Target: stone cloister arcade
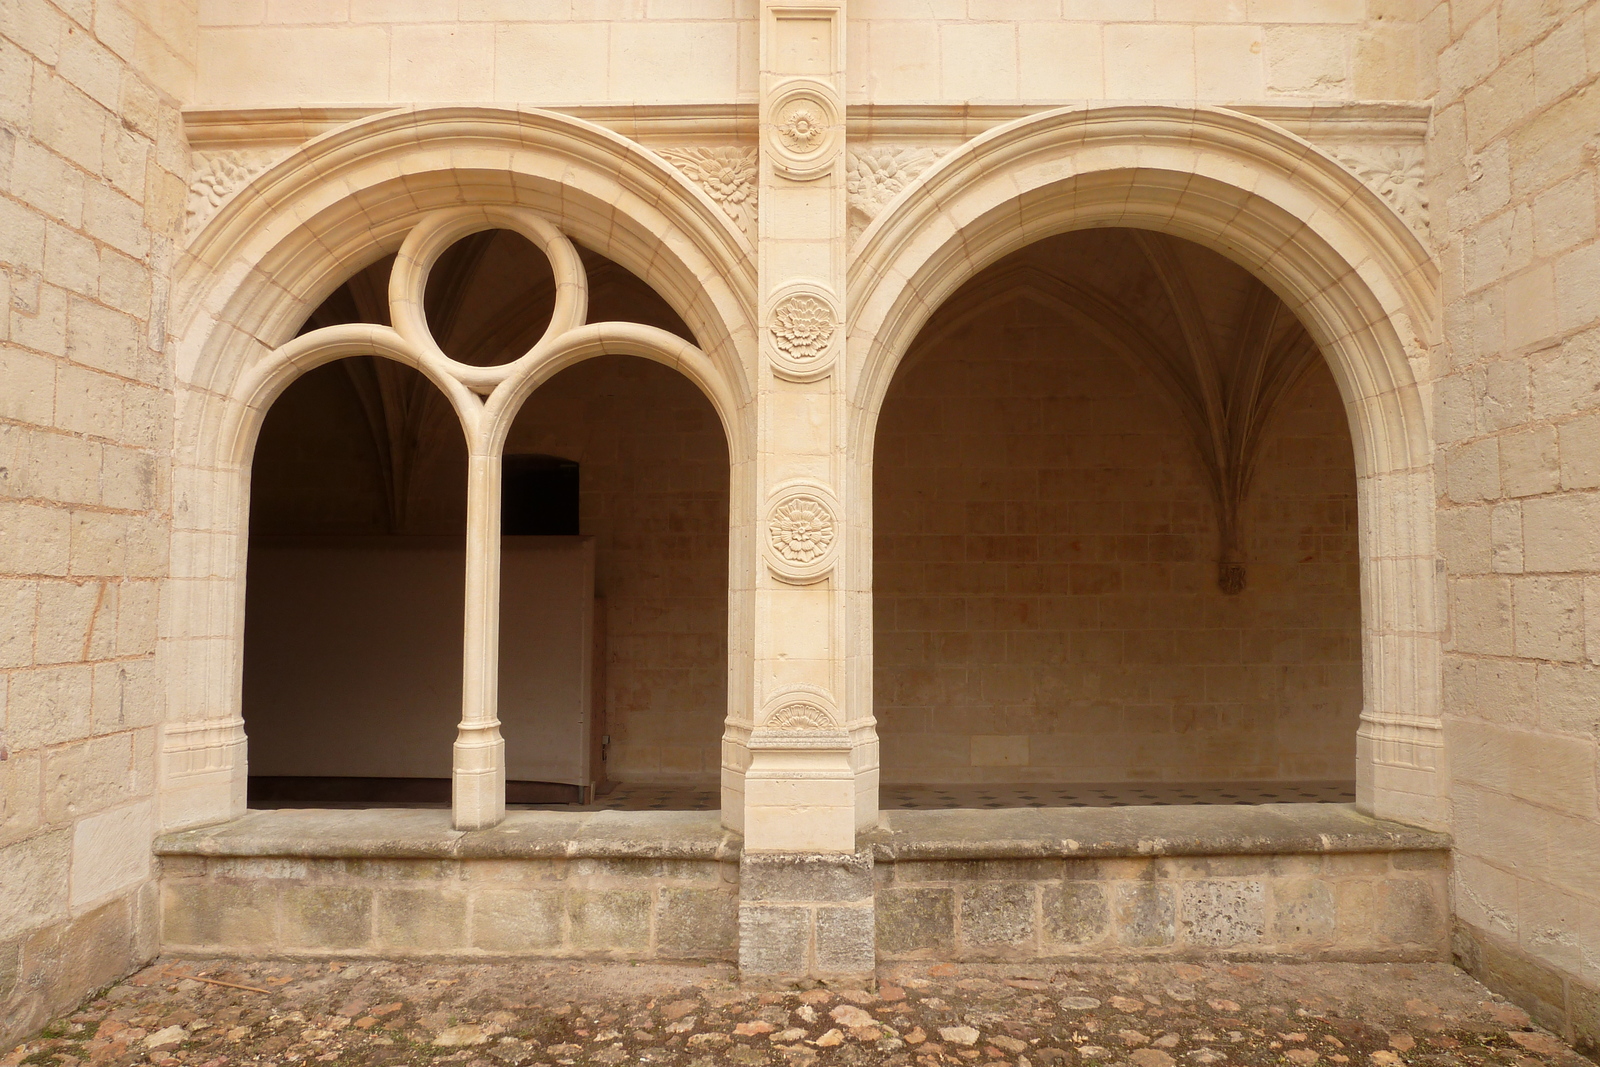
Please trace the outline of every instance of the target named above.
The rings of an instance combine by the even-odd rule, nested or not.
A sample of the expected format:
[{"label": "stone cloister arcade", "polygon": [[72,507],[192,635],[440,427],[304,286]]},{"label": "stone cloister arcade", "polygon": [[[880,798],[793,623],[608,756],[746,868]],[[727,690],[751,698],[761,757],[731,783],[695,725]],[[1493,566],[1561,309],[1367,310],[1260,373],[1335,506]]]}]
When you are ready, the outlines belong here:
[{"label": "stone cloister arcade", "polygon": [[[670,947],[666,912],[649,921],[648,952],[737,952],[752,973],[861,972],[876,954],[927,951],[916,930],[921,888],[890,888],[884,870],[923,856],[1005,859],[950,842],[896,854],[879,793],[891,783],[1357,779],[1357,809],[1424,827],[1443,827],[1439,693],[1440,629],[1422,362],[1434,335],[1435,265],[1385,199],[1306,141],[1260,118],[1218,109],[1139,106],[1063,109],[1004,121],[933,160],[865,217],[847,196],[846,142],[856,136],[815,56],[787,73],[777,49],[759,122],[738,121],[754,145],[754,179],[739,198],[706,176],[723,157],[703,148],[673,158],[590,120],[534,110],[410,108],[362,118],[304,144],[244,187],[193,237],[172,295],[178,343],[175,575],[162,645],[173,669],[162,743],[162,821],[171,830],[224,824],[245,814],[250,647],[245,638],[253,505],[258,524],[295,472],[315,471],[315,455],[256,486],[275,406],[317,372],[346,392],[345,413],[428,411],[437,455],[454,455],[462,473],[434,479],[444,496],[460,493],[460,511],[429,509],[443,532],[465,533],[460,714],[448,766],[454,833],[447,854],[554,831],[507,814],[507,738],[502,736],[501,455],[562,452],[560,425],[592,434],[636,428],[636,420],[700,407],[699,447],[725,445],[726,495],[696,513],[725,522],[725,635],[656,643],[657,656],[697,649],[693,709],[676,722],[670,700],[631,719],[615,757],[641,779],[720,779],[720,830],[628,824],[629,841],[594,855],[668,855],[722,865],[722,888],[651,884],[660,901],[708,892],[708,932],[696,948]],[[519,237],[549,261],[504,258],[478,285],[534,278],[550,295],[460,341],[468,311],[445,325],[429,310],[430,272],[465,239],[510,249]],[[416,432],[373,429],[375,514],[398,515]],[[984,467],[1144,488],[1132,496],[982,489]],[[991,627],[1000,651],[956,653],[936,630],[976,643],[969,622],[933,626],[928,616],[960,589],[963,620],[1023,613]],[[1416,914],[1443,916],[1442,882],[1429,872],[1399,891]],[[1106,724],[1098,736],[1050,728],[1050,708],[1095,706]],[[346,750],[356,738],[311,724],[274,744]],[[588,425],[598,399],[631,381],[633,408],[605,408],[631,427]],[[624,470],[606,506],[613,514],[655,505]],[[694,530],[694,568],[720,574],[719,537]],[[227,831],[192,829],[172,855],[214,854]],[[1104,615],[1047,627],[1026,613],[1088,604]],[[615,950],[582,937],[570,915],[552,951]],[[1344,852],[1436,847],[1422,836],[1375,846],[1370,827]],[[1018,841],[1046,831],[999,823],[962,834]],[[1280,626],[1243,682],[1252,626]],[[970,669],[959,709],[938,676],[955,661]],[[1439,927],[1394,941],[1400,954],[1437,951]],[[206,867],[173,883],[183,913],[201,894]],[[1072,520],[1099,541],[1042,545]],[[1046,449],[1089,450],[1084,464],[1044,459]],[[1104,670],[1106,629],[1116,629],[1116,671]],[[309,843],[292,855],[339,856],[338,845]],[[1228,851],[1194,829],[1193,853]],[[1348,951],[1328,930],[1314,951]],[[1197,641],[1232,642],[1233,651],[1196,650]],[[351,360],[345,379],[316,369]]]}]

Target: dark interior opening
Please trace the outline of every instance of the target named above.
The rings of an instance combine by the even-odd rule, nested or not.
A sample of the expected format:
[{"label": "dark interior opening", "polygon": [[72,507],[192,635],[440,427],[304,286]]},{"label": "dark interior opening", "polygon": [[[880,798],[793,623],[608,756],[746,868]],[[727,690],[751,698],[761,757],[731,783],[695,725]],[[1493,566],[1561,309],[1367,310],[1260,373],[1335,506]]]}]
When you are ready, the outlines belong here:
[{"label": "dark interior opening", "polygon": [[505,535],[574,536],[579,535],[579,463],[558,457],[538,454],[512,454],[503,456],[501,533]]}]

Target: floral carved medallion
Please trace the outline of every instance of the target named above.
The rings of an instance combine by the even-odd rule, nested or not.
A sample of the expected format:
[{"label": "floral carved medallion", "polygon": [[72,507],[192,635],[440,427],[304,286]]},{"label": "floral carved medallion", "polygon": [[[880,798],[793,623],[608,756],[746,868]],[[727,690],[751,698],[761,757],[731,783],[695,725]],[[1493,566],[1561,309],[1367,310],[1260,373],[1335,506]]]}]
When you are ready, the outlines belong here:
[{"label": "floral carved medallion", "polygon": [[788,148],[799,155],[809,153],[819,146],[826,132],[826,126],[820,108],[813,106],[813,102],[803,98],[796,101],[782,114],[777,128],[778,134]]},{"label": "floral carved medallion", "polygon": [[798,282],[781,288],[771,296],[766,315],[766,329],[771,342],[768,350],[773,370],[779,377],[793,381],[812,381],[828,375],[836,356],[835,341],[840,329],[835,301],[826,286],[813,282]]},{"label": "floral carved medallion", "polygon": [[781,578],[804,582],[824,577],[831,563],[837,538],[837,522],[832,506],[816,493],[797,491],[784,496],[771,509],[767,523],[770,558],[775,572]]},{"label": "floral carved medallion", "polygon": [[800,181],[811,180],[829,172],[833,167],[840,136],[840,113],[829,86],[797,78],[787,89],[780,89],[767,115],[768,135],[775,170],[784,177]]},{"label": "floral carved medallion", "polygon": [[833,309],[819,297],[809,293],[798,293],[783,299],[775,308],[770,329],[775,346],[789,359],[807,364],[825,354],[831,344],[835,329]]}]

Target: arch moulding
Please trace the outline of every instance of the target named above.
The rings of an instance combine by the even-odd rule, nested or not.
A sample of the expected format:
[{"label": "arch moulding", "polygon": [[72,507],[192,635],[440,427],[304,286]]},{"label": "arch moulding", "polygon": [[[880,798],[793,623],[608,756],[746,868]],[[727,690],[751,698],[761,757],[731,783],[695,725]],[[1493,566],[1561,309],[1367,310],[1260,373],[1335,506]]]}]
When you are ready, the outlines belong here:
[{"label": "arch moulding", "polygon": [[[1427,355],[1436,338],[1438,269],[1425,248],[1385,202],[1313,145],[1263,121],[1233,111],[1147,106],[1052,110],[995,128],[945,156],[897,196],[861,235],[849,269],[846,368],[850,406],[848,511],[861,526],[859,568],[871,573],[872,448],[878,414],[896,368],[936,309],[980,270],[1032,242],[1074,229],[1115,226],[1160,231],[1210,247],[1252,271],[1298,316],[1330,365],[1350,418],[1359,487],[1364,699],[1357,745],[1358,806],[1365,812],[1437,828],[1449,825],[1440,706],[1442,615],[1436,572]],[[871,656],[868,649],[851,664],[851,697],[871,704]],[[851,614],[870,634],[870,593],[861,592]]]},{"label": "arch moulding", "polygon": [[[570,329],[559,344],[536,346],[516,388],[498,401],[502,425],[538,383],[578,360],[609,353],[644,356],[680,369],[704,391],[718,412],[730,449],[730,554],[749,553],[754,521],[752,474],[756,281],[751,243],[707,196],[657,155],[599,126],[554,113],[475,107],[401,109],[372,116],[313,139],[245,186],[193,238],[178,262],[172,296],[176,398],[171,575],[161,613],[161,648],[170,681],[161,746],[161,820],[168,830],[218,821],[243,813],[246,781],[243,723],[240,705],[249,470],[256,436],[268,406],[294,378],[312,366],[343,355],[366,354],[417,362],[394,345],[387,327],[334,327],[324,341],[290,343],[307,316],[346,278],[399,248],[423,219],[480,209],[486,220],[527,213],[637,275],[659,293],[689,326],[699,346],[634,324],[600,323]],[[469,433],[483,383],[470,385],[421,368],[450,398]],[[730,597],[730,647],[740,647],[750,608],[736,590]],[[504,435],[482,435],[496,456]],[[730,715],[748,720],[751,709],[730,706]],[[747,688],[730,684],[731,703]]]}]

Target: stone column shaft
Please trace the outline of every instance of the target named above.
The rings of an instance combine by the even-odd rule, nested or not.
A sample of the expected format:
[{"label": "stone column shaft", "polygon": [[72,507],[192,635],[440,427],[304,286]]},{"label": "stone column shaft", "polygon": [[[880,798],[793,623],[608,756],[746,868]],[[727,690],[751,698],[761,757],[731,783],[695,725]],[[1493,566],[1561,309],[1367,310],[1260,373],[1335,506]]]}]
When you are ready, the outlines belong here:
[{"label": "stone column shaft", "polygon": [[469,461],[466,546],[463,686],[462,715],[453,749],[453,824],[459,830],[482,829],[498,824],[505,815],[505,746],[497,716],[501,523],[501,459],[498,453],[482,454],[475,447]]}]

